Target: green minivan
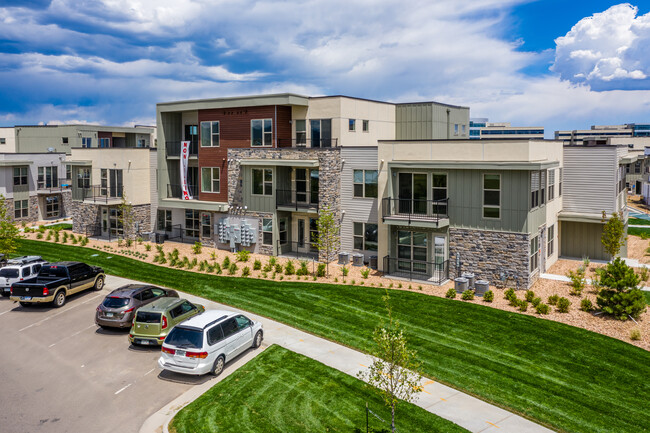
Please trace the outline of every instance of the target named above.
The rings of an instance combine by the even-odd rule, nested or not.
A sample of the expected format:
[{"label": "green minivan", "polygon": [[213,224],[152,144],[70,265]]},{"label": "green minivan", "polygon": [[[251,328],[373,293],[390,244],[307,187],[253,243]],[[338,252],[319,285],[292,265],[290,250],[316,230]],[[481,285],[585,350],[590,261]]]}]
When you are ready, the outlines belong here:
[{"label": "green minivan", "polygon": [[135,345],[156,345],[161,346],[166,336],[174,326],[195,315],[203,313],[206,309],[201,305],[192,303],[185,299],[173,298],[162,298],[153,302],[138,309],[134,318],[129,335],[129,341]]}]

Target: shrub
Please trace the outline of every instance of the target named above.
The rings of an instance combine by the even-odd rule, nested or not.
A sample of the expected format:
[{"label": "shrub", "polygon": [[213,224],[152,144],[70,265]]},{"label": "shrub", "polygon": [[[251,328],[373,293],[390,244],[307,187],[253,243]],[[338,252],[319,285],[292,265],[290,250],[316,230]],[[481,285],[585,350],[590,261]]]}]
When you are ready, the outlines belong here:
[{"label": "shrub", "polygon": [[270,263],[267,263],[263,268],[263,272],[265,272],[267,273],[272,271],[273,267]]},{"label": "shrub", "polygon": [[214,266],[214,272],[217,274],[221,274],[222,272],[222,268],[220,264],[219,263],[215,263]]},{"label": "shrub", "polygon": [[640,279],[645,282],[647,282],[650,276],[647,268],[643,267],[639,272],[638,274]]},{"label": "shrub", "polygon": [[308,266],[308,262],[304,260],[301,260],[300,263],[300,268],[296,271],[296,275],[300,276],[304,276],[309,274]]},{"label": "shrub", "polygon": [[347,276],[349,272],[349,268],[345,266],[344,265],[341,269],[341,270],[343,277],[346,277]]},{"label": "shrub", "polygon": [[360,285],[364,285],[364,281],[360,281],[359,283]]},{"label": "shrub", "polygon": [[335,283],[338,283],[339,279],[338,281],[338,277],[335,277],[334,280]]},{"label": "shrub", "polygon": [[402,283],[398,283],[398,288],[402,288],[403,287]]},{"label": "shrub", "polygon": [[124,246],[123,245],[123,240],[122,238],[118,238],[117,242],[117,246],[120,247]]},{"label": "shrub", "polygon": [[637,341],[641,339],[641,333],[639,329],[637,328],[635,328],[630,331],[630,339],[634,341]]},{"label": "shrub", "polygon": [[352,285],[356,284],[355,283],[355,281],[353,278],[350,283]]},{"label": "shrub", "polygon": [[65,243],[67,242],[68,238],[68,233],[64,231],[62,237],[62,242]]},{"label": "shrub", "polygon": [[136,242],[139,244],[142,244],[143,240],[143,238],[139,236],[136,238]]},{"label": "shrub", "polygon": [[525,293],[525,300],[528,302],[532,302],[535,297],[535,293],[531,290],[527,290]]},{"label": "shrub", "polygon": [[145,244],[145,249],[147,252],[151,251],[151,244]]},{"label": "shrub", "polygon": [[561,313],[567,313],[569,310],[571,303],[568,299],[564,297],[560,297],[557,302],[557,311]]},{"label": "shrub", "polygon": [[535,307],[536,312],[541,315],[545,315],[549,313],[550,312],[550,308],[549,305],[542,303],[541,303],[536,306]]},{"label": "shrub", "polygon": [[229,268],[228,266],[228,271],[229,275],[233,275],[237,272],[238,268],[235,262],[231,262]]},{"label": "shrub", "polygon": [[456,297],[456,292],[454,288],[449,288],[445,295],[446,298],[453,299]]},{"label": "shrub", "polygon": [[535,307],[541,303],[542,301],[541,297],[535,297],[531,302],[531,304]]},{"label": "shrub", "polygon": [[241,250],[236,252],[237,260],[240,262],[246,262],[248,261],[250,256],[250,252],[247,250]]},{"label": "shrub", "polygon": [[223,261],[222,263],[222,267],[225,269],[228,269],[231,263],[230,260],[229,256],[226,256]]},{"label": "shrub", "polygon": [[604,313],[612,316],[619,320],[625,321],[630,317],[637,319],[646,309],[646,303],[642,292],[637,287],[640,282],[640,278],[635,274],[633,269],[626,264],[623,260],[617,258],[605,267],[600,281],[603,288],[598,292],[597,303]]},{"label": "shrub", "polygon": [[37,233],[36,238],[38,239],[42,239],[43,237],[43,233]]},{"label": "shrub", "polygon": [[58,243],[60,240],[59,231],[55,231],[54,234],[54,242]]},{"label": "shrub", "polygon": [[199,264],[199,271],[205,271],[206,269],[207,262],[203,261]]},{"label": "shrub", "polygon": [[523,312],[527,311],[528,306],[528,302],[524,300],[520,300],[518,303],[518,307],[519,311]]},{"label": "shrub", "polygon": [[412,287],[409,283],[408,290],[412,290]]},{"label": "shrub", "polygon": [[587,256],[583,257],[583,265],[584,269],[587,269],[590,263],[590,261],[589,257],[585,257]]},{"label": "shrub", "polygon": [[275,256],[271,256],[269,259],[269,263],[273,268],[277,263],[277,258]]},{"label": "shrub", "polygon": [[393,287],[393,283],[390,283],[388,287],[390,289],[394,288]]},{"label": "shrub", "polygon": [[367,279],[370,273],[370,269],[369,268],[365,268],[360,271],[360,272],[363,278],[366,279]]},{"label": "shrub", "polygon": [[283,268],[282,265],[278,264],[276,264],[275,267],[275,273],[281,273],[283,272]]},{"label": "shrub", "polygon": [[581,266],[575,271],[568,271],[567,276],[571,280],[570,283],[571,289],[569,294],[576,296],[580,296],[586,284],[585,273],[585,269]]},{"label": "shrub", "polygon": [[556,294],[555,294],[548,297],[547,301],[549,305],[557,305],[558,299],[559,301],[559,296]]},{"label": "shrub", "polygon": [[284,279],[284,275],[281,274],[279,277],[279,280],[283,280]]},{"label": "shrub", "polygon": [[210,258],[211,260],[216,261],[217,258],[216,251],[212,251],[210,254]]},{"label": "shrub", "polygon": [[260,270],[262,267],[261,261],[257,259],[254,262],[253,266],[253,270]]},{"label": "shrub", "polygon": [[158,253],[164,253],[164,247],[161,245],[157,245],[155,246]]},{"label": "shrub", "polygon": [[640,237],[642,240],[646,240],[650,238],[650,235],[646,232],[645,231],[640,233]]},{"label": "shrub", "polygon": [[192,250],[194,254],[200,254],[202,251],[202,243],[199,241],[196,241],[192,247]]},{"label": "shrub", "polygon": [[325,277],[326,271],[326,264],[322,263],[319,263],[317,269],[317,276],[320,277]]},{"label": "shrub", "polygon": [[473,300],[474,298],[474,292],[470,289],[468,289],[464,291],[463,292],[461,295],[461,299],[464,300]]},{"label": "shrub", "polygon": [[485,292],[483,296],[483,300],[486,302],[493,302],[494,298],[494,292],[491,290],[489,290]]},{"label": "shrub", "polygon": [[517,299],[516,293],[515,293],[514,289],[510,288],[504,291],[504,299],[508,300],[512,302],[513,300]]},{"label": "shrub", "polygon": [[50,241],[52,238],[52,234],[50,233],[49,232],[46,238],[47,241]]},{"label": "shrub", "polygon": [[250,268],[246,266],[246,267],[243,268],[241,274],[242,277],[248,277],[250,274]]},{"label": "shrub", "polygon": [[285,265],[285,274],[287,275],[291,275],[295,274],[295,268],[293,262],[290,260],[289,259]]},{"label": "shrub", "polygon": [[593,310],[593,305],[590,299],[586,298],[585,298],[581,300],[581,303],[580,308],[582,311],[589,312],[592,310]]},{"label": "shrub", "polygon": [[418,288],[421,292],[423,289],[424,288],[420,285],[419,284]]}]

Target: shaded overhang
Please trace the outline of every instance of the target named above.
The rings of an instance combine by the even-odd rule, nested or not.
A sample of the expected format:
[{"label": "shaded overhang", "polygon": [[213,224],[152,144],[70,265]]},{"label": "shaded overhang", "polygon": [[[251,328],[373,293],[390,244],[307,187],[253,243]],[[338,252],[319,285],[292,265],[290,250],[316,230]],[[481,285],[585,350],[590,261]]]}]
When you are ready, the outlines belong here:
[{"label": "shaded overhang", "polygon": [[487,170],[521,170],[528,171],[548,169],[559,167],[559,161],[497,161],[493,162],[485,161],[423,161],[392,161],[388,163],[388,168],[420,168],[443,169]]},{"label": "shaded overhang", "polygon": [[303,167],[310,168],[319,166],[318,160],[304,160],[282,159],[240,159],[240,165],[251,166],[278,166],[299,167]]}]

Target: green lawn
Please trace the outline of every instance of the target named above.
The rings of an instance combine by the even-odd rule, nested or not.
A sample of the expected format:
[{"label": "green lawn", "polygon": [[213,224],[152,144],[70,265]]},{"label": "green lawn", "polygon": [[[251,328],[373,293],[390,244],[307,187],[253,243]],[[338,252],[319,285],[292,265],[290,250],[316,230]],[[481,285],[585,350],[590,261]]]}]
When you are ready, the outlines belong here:
[{"label": "green lawn", "polygon": [[646,302],[649,306],[650,304],[650,292],[646,291],[644,291],[642,292],[645,297]]},{"label": "green lawn", "polygon": [[[472,304],[405,291],[391,291],[394,316],[404,325],[412,348],[417,349],[425,375],[562,430],[573,432],[650,432],[650,413],[647,409],[650,393],[650,352],[602,335],[555,322]],[[267,281],[254,279],[221,277],[182,271],[138,262],[92,249],[21,240],[19,254],[39,254],[50,260],[79,260],[103,266],[107,273],[163,285],[247,310],[365,351],[370,348],[372,331],[385,313],[382,298],[385,290],[367,287]]]},{"label": "green lawn", "polygon": [[650,227],[646,228],[634,227],[628,227],[628,231],[626,232],[630,235],[639,236],[645,235],[650,236]]},{"label": "green lawn", "polygon": [[[365,403],[385,421],[390,421],[390,413],[377,392],[370,389],[360,380],[304,356],[273,345],[183,409],[173,418],[170,428],[171,433],[220,432],[347,432],[366,432],[365,418]],[[448,433],[468,431],[415,405],[402,402],[396,409],[396,425],[399,431],[405,432]],[[370,426],[377,429],[390,427],[370,415]]]},{"label": "green lawn", "polygon": [[645,219],[633,218],[629,218],[628,220],[628,224],[631,225],[646,225],[650,226],[650,220]]}]

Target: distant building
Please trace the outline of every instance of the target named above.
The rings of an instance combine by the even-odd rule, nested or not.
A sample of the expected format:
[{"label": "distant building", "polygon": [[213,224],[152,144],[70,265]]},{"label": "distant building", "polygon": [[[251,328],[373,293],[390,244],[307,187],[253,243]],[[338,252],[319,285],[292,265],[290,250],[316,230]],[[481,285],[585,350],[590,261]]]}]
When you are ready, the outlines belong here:
[{"label": "distant building", "polygon": [[650,124],[633,124],[611,125],[594,125],[588,130],[572,130],[555,131],[555,139],[563,140],[565,144],[582,144],[582,141],[586,140],[616,138],[650,137]]},{"label": "distant building", "polygon": [[544,127],[520,126],[514,127],[508,122],[488,122],[488,118],[472,118],[470,121],[469,132],[470,130],[470,139],[502,139],[506,138],[527,139],[544,139]]}]

